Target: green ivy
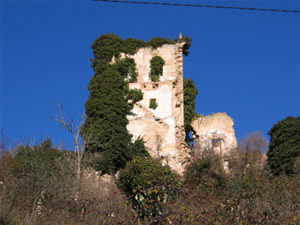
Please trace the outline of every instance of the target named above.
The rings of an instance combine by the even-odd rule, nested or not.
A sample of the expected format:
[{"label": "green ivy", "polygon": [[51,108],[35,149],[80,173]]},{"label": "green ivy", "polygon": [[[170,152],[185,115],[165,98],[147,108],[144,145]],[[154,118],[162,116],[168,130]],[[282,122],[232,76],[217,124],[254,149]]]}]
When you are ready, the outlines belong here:
[{"label": "green ivy", "polygon": [[[126,165],[126,162],[132,159],[137,155],[143,155],[148,154],[142,141],[135,142],[131,142],[132,135],[128,133],[127,126],[128,122],[127,115],[130,115],[133,107],[135,103],[143,99],[143,94],[140,90],[134,89],[130,89],[128,84],[137,81],[136,65],[133,59],[129,58],[120,59],[119,56],[122,51],[128,54],[134,54],[138,48],[146,46],[146,42],[136,39],[130,38],[123,40],[115,34],[105,34],[96,39],[92,46],[94,53],[94,58],[91,63],[95,73],[90,82],[88,88],[90,92],[90,96],[85,105],[86,111],[87,119],[82,129],[82,134],[87,137],[87,144],[86,148],[89,155],[96,153],[91,161],[94,168],[105,173],[115,172]],[[112,57],[115,57],[115,63],[111,65]]]},{"label": "green ivy", "polygon": [[130,54],[132,55],[136,53],[138,49],[143,47],[147,47],[147,42],[146,42],[142,40],[131,38],[127,38],[127,39],[123,41],[123,45],[122,52],[127,53],[125,54]]},{"label": "green ivy", "polygon": [[192,45],[192,40],[191,38],[187,36],[183,36],[182,39],[174,39],[174,41],[179,42],[185,42],[185,44],[183,46],[183,55],[188,56],[189,54],[189,49]]},{"label": "green ivy", "polygon": [[184,79],[184,125],[186,136],[185,141],[189,144],[192,140],[189,136],[192,131],[193,133],[193,129],[191,125],[192,121],[198,116],[196,112],[195,114],[196,97],[198,93],[198,91],[195,84],[194,84],[193,80],[189,79]]},{"label": "green ivy", "polygon": [[125,79],[126,82],[132,83],[137,81],[137,77],[136,66],[134,59],[130,58],[124,58],[126,59],[119,60],[118,59],[116,63],[117,69]]},{"label": "green ivy", "polygon": [[[132,114],[131,110],[136,102],[142,100],[143,94],[141,90],[133,89],[129,89],[129,83],[136,82],[137,78],[136,65],[133,59],[127,57],[120,59],[120,54],[123,53],[132,55],[136,53],[139,48],[146,47],[157,48],[165,44],[174,44],[177,42],[160,37],[151,39],[148,43],[142,40],[132,38],[122,39],[116,35],[111,33],[103,35],[96,39],[92,45],[94,56],[91,67],[96,71],[89,84],[88,88],[90,92],[89,98],[85,104],[87,119],[82,129],[82,135],[87,137],[87,144],[86,148],[88,153],[97,153],[93,162],[94,167],[104,173],[115,172],[126,165],[126,162],[134,158],[133,152],[139,152],[144,155],[145,148],[141,148],[141,143],[135,145],[131,141],[132,136],[127,130],[128,121],[127,116]],[[163,69],[164,61],[161,57],[154,57],[151,62],[151,79],[158,81]],[[115,63],[111,64],[113,57],[115,57]],[[130,151],[132,147],[135,151]]]},{"label": "green ivy", "polygon": [[171,40],[170,38],[166,39],[162,37],[154,37],[156,38],[152,38],[147,44],[149,46],[155,49],[164,45],[165,44],[176,44],[176,41]]},{"label": "green ivy", "polygon": [[158,105],[156,101],[156,99],[150,99],[149,108],[155,109],[159,106]]},{"label": "green ivy", "polygon": [[160,80],[160,76],[162,76],[163,72],[163,67],[165,63],[165,62],[162,57],[158,56],[156,56],[151,59],[150,64],[151,69],[150,72],[150,77],[151,81],[155,81],[156,82]]}]

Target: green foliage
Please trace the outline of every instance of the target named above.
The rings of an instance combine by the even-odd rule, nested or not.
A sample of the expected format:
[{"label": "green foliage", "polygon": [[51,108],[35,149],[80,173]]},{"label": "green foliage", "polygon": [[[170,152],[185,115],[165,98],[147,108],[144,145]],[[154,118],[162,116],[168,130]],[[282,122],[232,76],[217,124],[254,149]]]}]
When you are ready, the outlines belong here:
[{"label": "green foliage", "polygon": [[[157,48],[165,44],[175,44],[176,42],[169,39],[165,39],[161,37],[151,39],[148,43],[144,41],[132,38],[123,40],[115,34],[111,34],[102,35],[93,42],[92,46],[94,57],[92,60],[92,67],[95,73],[90,82],[88,88],[90,92],[90,96],[85,105],[87,118],[81,133],[85,138],[87,152],[92,153],[97,153],[94,162],[95,168],[105,173],[116,172],[119,168],[123,168],[128,160],[134,158],[130,154],[132,145],[131,141],[131,137],[126,128],[128,122],[127,115],[130,115],[134,104],[142,99],[144,94],[139,90],[129,90],[128,84],[137,81],[136,65],[133,59],[127,58],[120,59],[120,53],[131,54],[135,54],[139,48],[151,46],[153,48]],[[151,62],[151,80],[158,81],[163,69],[164,61],[161,57],[154,57]],[[111,64],[113,57],[115,57],[115,63]]]},{"label": "green foliage", "polygon": [[224,175],[223,169],[219,159],[218,160],[217,156],[214,158],[207,158],[199,159],[194,162],[188,167],[186,172],[185,175],[185,182],[191,186],[191,188],[195,188],[196,187],[206,191],[209,189],[213,190],[217,192],[218,191],[224,186],[224,182],[225,182],[223,177]]},{"label": "green foliage", "polygon": [[272,127],[272,128],[268,133],[271,137],[268,154],[268,163],[272,171],[276,175],[283,174],[291,175],[295,173],[296,169],[294,165],[296,157],[300,156],[300,116],[296,117],[288,117],[280,121]]},{"label": "green foliage", "polygon": [[188,56],[189,54],[189,49],[192,45],[192,39],[188,36],[183,36],[181,40],[177,39],[171,40],[170,38],[166,39],[162,37],[156,37],[151,39],[147,44],[147,45],[152,47],[156,49],[156,48],[160,47],[165,44],[176,44],[176,42],[185,42],[185,44],[183,46],[183,55]]},{"label": "green foliage", "polygon": [[188,56],[189,54],[189,49],[192,45],[192,39],[188,36],[183,36],[182,39],[178,40],[180,39],[175,39],[174,41],[186,42],[185,43],[183,46],[183,55]]},{"label": "green foliage", "polygon": [[83,131],[89,138],[89,142],[87,148],[87,152],[97,152],[102,153],[102,160],[99,161],[97,169],[101,169],[104,173],[114,172],[119,168],[124,167],[128,158],[127,153],[131,137],[126,128],[128,121],[126,117],[130,112],[130,107],[128,103],[128,99],[125,98],[127,89],[125,85],[126,85],[124,78],[118,70],[117,64],[112,65],[108,64],[106,69],[100,74],[95,74],[89,87],[90,93],[90,97],[86,103],[86,109],[87,119],[83,127]]},{"label": "green foliage", "polygon": [[123,41],[123,45],[122,52],[133,55],[134,54],[135,54],[138,49],[144,47],[148,46],[147,45],[147,43],[145,41],[133,38],[127,38],[127,39]]},{"label": "green foliage", "polygon": [[144,144],[144,140],[140,137],[136,139],[135,142],[131,143],[130,142],[129,153],[130,160],[134,159],[136,157],[148,157],[150,156]]},{"label": "green foliage", "polygon": [[121,75],[121,76],[125,78],[125,81],[130,83],[138,81],[137,80],[137,78],[136,65],[133,59],[129,58],[126,58],[122,60],[117,60],[116,64],[118,72],[119,71]]},{"label": "green foliage", "polygon": [[193,80],[189,79],[184,79],[184,125],[186,136],[185,140],[186,140],[187,143],[190,143],[192,140],[189,135],[193,130],[192,125],[191,127],[192,120],[196,118],[197,114],[196,112],[195,114],[196,97],[198,93],[198,91],[195,84],[194,84]]},{"label": "green foliage", "polygon": [[135,208],[141,218],[147,217],[151,217],[155,218],[163,213],[163,206],[169,202],[171,202],[175,197],[180,183],[177,177],[168,167],[162,166],[160,161],[150,158],[141,158],[137,157],[132,161],[127,164],[125,169],[121,170],[119,177],[116,182],[121,191],[125,193],[129,198],[132,204],[133,208]]},{"label": "green foliage", "polygon": [[150,64],[151,69],[150,72],[150,78],[151,80],[156,82],[160,80],[160,76],[162,76],[163,72],[163,67],[165,63],[165,62],[162,57],[158,56],[156,56],[151,59]]},{"label": "green foliage", "polygon": [[127,92],[127,99],[130,100],[130,104],[129,102],[130,108],[134,106],[133,105],[137,102],[142,100],[143,98],[143,92],[139,89],[129,89]]},{"label": "green foliage", "polygon": [[39,179],[38,173],[45,172],[48,170],[51,170],[51,173],[59,173],[58,168],[56,168],[55,160],[63,155],[58,150],[51,148],[51,141],[52,140],[48,139],[43,142],[41,146],[36,146],[32,147],[26,146],[18,146],[16,156],[14,157],[13,164],[14,172],[19,176],[34,176],[34,179]]},{"label": "green foliage", "polygon": [[147,43],[149,47],[150,46],[155,49],[164,45],[165,44],[175,44],[176,42],[171,40],[170,38],[168,39],[166,39],[162,37],[156,37],[154,38],[153,38]]},{"label": "green foliage", "polygon": [[150,99],[149,108],[155,109],[159,106],[158,105],[156,101],[156,99]]},{"label": "green foliage", "polygon": [[189,54],[189,49],[192,45],[192,40],[191,38],[187,36],[183,36],[182,41],[186,42],[185,43],[183,47],[183,55],[188,56]]},{"label": "green foliage", "polygon": [[94,69],[96,66],[96,64],[105,62],[106,63],[110,62],[113,56],[119,56],[119,55],[122,51],[122,44],[123,40],[121,38],[114,34],[110,33],[111,34],[102,35],[94,41],[94,42],[91,47],[92,47],[95,59],[94,60],[92,66]]},{"label": "green foliage", "polygon": [[[130,38],[123,40],[114,34],[101,35],[92,45],[95,58],[92,63],[95,73],[89,85],[90,96],[86,104],[86,109],[87,119],[82,129],[82,134],[86,135],[87,151],[91,153],[98,153],[97,157],[93,160],[93,164],[96,169],[106,173],[116,172],[119,168],[123,168],[128,160],[134,158],[133,152],[138,155],[137,146],[139,146],[141,152],[145,152],[145,148],[140,148],[143,142],[131,143],[131,136],[128,132],[126,127],[128,123],[127,116],[131,114],[131,110],[136,102],[142,100],[143,96],[141,90],[129,89],[128,84],[137,81],[136,65],[133,59],[129,58],[122,59],[118,58],[121,52],[128,54],[134,54],[138,49],[150,45],[145,42],[137,39]],[[116,56],[116,64],[110,64],[113,56]]]},{"label": "green foliage", "polygon": [[212,165],[211,159],[207,158],[200,160],[196,162],[194,168],[197,173],[198,174],[207,173],[211,167]]}]

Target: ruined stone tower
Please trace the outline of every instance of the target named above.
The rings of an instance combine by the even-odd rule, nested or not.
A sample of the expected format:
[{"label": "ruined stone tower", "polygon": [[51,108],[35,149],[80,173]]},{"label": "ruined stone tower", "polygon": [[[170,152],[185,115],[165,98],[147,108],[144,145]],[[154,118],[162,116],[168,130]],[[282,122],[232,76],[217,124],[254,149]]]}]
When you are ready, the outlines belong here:
[{"label": "ruined stone tower", "polygon": [[[127,128],[134,138],[142,137],[151,156],[155,158],[161,158],[164,164],[170,166],[177,174],[182,174],[186,165],[190,158],[190,149],[185,145],[184,117],[183,84],[183,60],[182,49],[185,42],[179,42],[175,44],[166,44],[156,49],[149,47],[141,48],[133,55],[127,55],[125,57],[134,58],[138,75],[136,83],[130,83],[130,89],[140,89],[143,93],[143,100],[136,103],[132,111],[135,114],[132,116],[128,116],[129,122]],[[151,58],[158,56],[164,59],[165,63],[163,67],[163,72],[158,82],[152,82],[149,75],[151,70],[150,65]],[[151,107],[151,102],[155,104],[156,107]]]}]

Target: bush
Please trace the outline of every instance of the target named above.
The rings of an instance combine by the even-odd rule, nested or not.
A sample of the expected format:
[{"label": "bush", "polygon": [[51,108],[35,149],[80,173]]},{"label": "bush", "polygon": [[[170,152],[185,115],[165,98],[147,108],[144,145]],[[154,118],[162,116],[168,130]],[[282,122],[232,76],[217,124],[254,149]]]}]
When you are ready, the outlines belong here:
[{"label": "bush", "polygon": [[126,165],[125,169],[121,170],[120,175],[116,182],[121,191],[124,192],[129,199],[131,203],[133,208],[137,210],[138,214],[142,219],[151,217],[155,218],[163,214],[163,206],[168,203],[173,201],[177,193],[180,184],[179,180],[175,174],[171,171],[169,167],[162,166],[161,161],[150,158],[142,158],[138,157]]}]

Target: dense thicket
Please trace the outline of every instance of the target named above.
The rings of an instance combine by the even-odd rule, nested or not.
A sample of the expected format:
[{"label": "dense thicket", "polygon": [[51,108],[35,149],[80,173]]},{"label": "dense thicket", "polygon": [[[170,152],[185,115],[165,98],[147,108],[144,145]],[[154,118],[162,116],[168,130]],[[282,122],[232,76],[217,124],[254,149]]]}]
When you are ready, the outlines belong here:
[{"label": "dense thicket", "polygon": [[[81,180],[81,189],[77,190],[76,157],[74,152],[65,151],[61,151],[52,147],[50,140],[46,140],[41,145],[29,146],[20,146],[10,151],[1,148],[0,155],[0,225],[31,225],[76,224],[89,225],[100,224],[115,224],[116,220],[122,224],[131,223],[136,218],[130,210],[130,205],[127,206],[125,199],[120,194],[115,184],[111,183],[99,182],[93,175],[96,171],[85,170],[84,175]],[[114,212],[114,217],[109,216]]]},{"label": "dense thicket", "polygon": [[184,79],[184,125],[186,136],[186,138],[185,139],[187,143],[189,143],[193,140],[190,138],[190,134],[193,130],[192,125],[191,127],[192,120],[196,118],[197,114],[195,111],[196,99],[196,97],[198,93],[198,91],[195,84],[194,84],[193,80],[186,78],[188,79]]},{"label": "dense thicket", "polygon": [[180,183],[170,169],[162,166],[160,162],[149,158],[137,158],[129,163],[120,173],[117,183],[126,196],[120,193],[113,180],[105,181],[107,177],[102,181],[91,168],[84,168],[81,181],[81,189],[77,190],[76,167],[76,157],[73,152],[61,151],[51,147],[51,141],[47,140],[39,146],[20,146],[10,152],[2,148],[0,152],[0,224],[10,225],[67,224],[81,225],[106,224],[206,224],[298,224],[300,220],[299,212],[300,208],[300,173],[290,177],[284,175],[274,176],[261,165],[261,157],[257,157],[257,151],[241,151],[231,157],[232,163],[230,174],[223,173],[222,159],[212,153],[201,156],[203,158],[192,158],[193,162],[186,171],[185,180]]},{"label": "dense thicket", "polygon": [[271,137],[270,141],[269,150],[267,154],[268,156],[268,162],[271,169],[274,174],[278,175],[284,173],[290,175],[294,174],[300,168],[296,168],[295,160],[300,157],[300,116],[298,117],[288,117],[280,121],[273,126],[268,133]]}]

